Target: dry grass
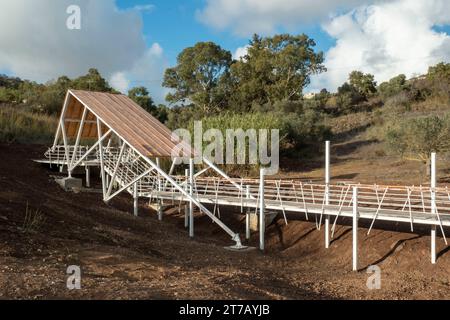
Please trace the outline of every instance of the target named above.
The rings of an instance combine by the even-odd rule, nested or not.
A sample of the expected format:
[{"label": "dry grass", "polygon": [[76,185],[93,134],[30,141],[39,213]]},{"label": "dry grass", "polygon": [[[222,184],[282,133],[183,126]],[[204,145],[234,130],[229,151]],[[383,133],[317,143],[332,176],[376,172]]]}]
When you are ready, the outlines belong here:
[{"label": "dry grass", "polygon": [[40,209],[35,209],[35,210],[30,208],[28,202],[27,202],[25,215],[24,220],[22,227],[22,231],[25,233],[32,233],[38,231],[40,228],[45,222],[45,217]]},{"label": "dry grass", "polygon": [[57,121],[56,117],[35,113],[19,107],[4,106],[0,106],[0,142],[7,143],[39,143],[46,144],[51,142],[54,136],[57,125]]},{"label": "dry grass", "polygon": [[359,112],[357,113],[352,113],[344,115],[329,119],[327,124],[331,127],[333,134],[338,134],[349,133],[358,130],[367,126],[371,125],[373,118],[373,112]]}]

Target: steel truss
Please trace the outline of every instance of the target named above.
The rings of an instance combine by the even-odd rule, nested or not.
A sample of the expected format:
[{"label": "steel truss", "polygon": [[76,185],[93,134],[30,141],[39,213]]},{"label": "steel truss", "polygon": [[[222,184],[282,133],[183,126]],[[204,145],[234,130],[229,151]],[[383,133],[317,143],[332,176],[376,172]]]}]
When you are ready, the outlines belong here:
[{"label": "steel truss", "polygon": [[[81,137],[88,108],[84,106],[83,115],[79,124],[75,145],[70,145],[67,138],[67,134],[64,124],[65,105],[59,124],[53,147],[47,151],[46,156],[53,163],[67,165],[69,178],[77,166],[85,166],[87,161],[99,165],[101,173],[103,200],[107,203],[123,192],[128,192],[136,200],[140,197],[152,198],[157,197],[159,202],[158,192],[177,192],[185,201],[190,203],[191,236],[193,236],[193,211],[195,206],[203,213],[210,217],[212,221],[222,228],[231,238],[235,243],[235,248],[243,248],[239,234],[234,232],[227,226],[214,214],[200,202],[194,194],[194,166],[191,164],[190,173],[192,179],[188,181],[171,176],[175,166],[175,159],[168,174],[160,167],[158,158],[152,159],[143,155],[130,143],[122,138],[111,128],[104,123],[97,117],[98,136],[96,141],[91,147],[80,146]],[[231,179],[222,171],[209,161],[205,160],[208,168],[214,170],[233,183]],[[112,140],[118,141],[118,146],[113,146]],[[101,127],[108,127],[106,132],[101,131]],[[61,136],[63,141],[62,146],[58,144]],[[109,141],[105,147],[105,140]],[[198,173],[195,177],[204,172]]]}]

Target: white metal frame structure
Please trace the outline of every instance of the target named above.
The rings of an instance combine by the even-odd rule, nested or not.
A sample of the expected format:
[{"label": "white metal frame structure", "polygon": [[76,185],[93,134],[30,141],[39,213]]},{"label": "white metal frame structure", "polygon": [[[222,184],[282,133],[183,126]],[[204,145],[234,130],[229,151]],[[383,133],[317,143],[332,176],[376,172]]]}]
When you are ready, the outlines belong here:
[{"label": "white metal frame structure", "polygon": [[[116,129],[101,118],[91,106],[78,97],[77,93],[69,91],[66,98],[55,137],[54,144],[46,153],[47,160],[39,161],[48,163],[67,166],[68,176],[72,178],[72,173],[77,167],[93,165],[100,167],[103,196],[103,201],[108,202],[121,193],[126,191],[134,197],[134,214],[137,215],[137,201],[138,197],[156,198],[158,202],[163,199],[158,197],[157,193],[167,189],[178,193],[184,200],[189,202],[189,216],[190,236],[194,237],[194,206],[207,215],[228,234],[235,243],[235,249],[243,248],[239,234],[234,232],[200,202],[194,195],[194,178],[205,171],[194,174],[193,158],[190,162],[189,188],[184,188],[185,181],[180,181],[163,170],[159,164],[159,158],[154,159],[145,155],[132,143],[118,133]],[[95,117],[95,121],[89,121],[96,125],[97,131],[96,141],[90,147],[80,146],[83,129],[86,123],[86,117],[89,112]],[[67,107],[71,99],[76,99],[83,107],[81,119],[66,118]],[[66,127],[66,122],[77,123],[77,132],[74,145],[69,144],[69,139]],[[212,163],[206,160],[207,167],[217,171],[220,175],[229,179],[229,177]],[[162,209],[158,214],[162,220]],[[62,139],[63,145],[59,145]],[[105,140],[109,141],[105,146]]]},{"label": "white metal frame structure", "polygon": [[[192,156],[188,168],[183,176],[173,175],[175,160],[167,174],[160,166],[160,156],[150,156],[142,152],[142,148],[137,147],[132,134],[128,139],[119,133],[117,127],[121,123],[112,123],[103,119],[90,104],[79,98],[80,93],[69,91],[66,98],[53,146],[46,153],[46,163],[67,166],[69,178],[76,167],[99,166],[102,184],[103,201],[108,202],[123,192],[128,192],[133,198],[134,215],[138,215],[138,198],[145,198],[156,201],[158,205],[158,219],[163,219],[162,205],[164,201],[178,203],[180,212],[184,204],[185,210],[185,227],[189,227],[189,236],[194,238],[194,207],[196,207],[225,231],[235,243],[235,249],[243,248],[239,234],[233,231],[220,220],[220,206],[233,206],[245,211],[245,229],[246,239],[250,238],[250,214],[259,215],[259,248],[265,250],[264,238],[265,234],[266,214],[274,211],[282,214],[287,224],[286,212],[303,214],[307,220],[314,216],[318,230],[324,221],[324,246],[329,249],[330,241],[334,235],[339,218],[351,218],[353,229],[353,270],[358,270],[358,221],[362,219],[370,221],[369,234],[377,221],[409,223],[412,232],[415,225],[429,225],[431,229],[431,261],[436,264],[436,234],[438,228],[447,245],[444,228],[450,226],[450,189],[436,187],[436,154],[432,155],[431,186],[393,186],[340,183],[332,184],[330,178],[330,143],[326,141],[325,162],[325,184],[290,180],[280,180],[266,179],[264,169],[261,170],[259,179],[231,178],[210,161],[203,158],[205,168],[195,173]],[[86,123],[94,124],[97,132],[94,141],[89,147],[80,145]],[[65,114],[71,99],[76,99],[82,106],[77,119]],[[66,127],[66,123],[76,123],[78,128],[69,135]],[[203,176],[209,170],[214,170],[216,177]],[[205,206],[214,207],[212,211]],[[74,144],[68,142],[71,137]]]}]

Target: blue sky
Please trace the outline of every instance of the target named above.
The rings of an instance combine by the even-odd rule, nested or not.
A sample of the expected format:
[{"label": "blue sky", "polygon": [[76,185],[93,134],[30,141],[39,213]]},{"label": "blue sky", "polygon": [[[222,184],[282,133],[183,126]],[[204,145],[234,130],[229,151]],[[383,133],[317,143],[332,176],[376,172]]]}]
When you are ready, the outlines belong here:
[{"label": "blue sky", "polygon": [[[373,74],[379,83],[402,73],[409,77],[425,73],[430,66],[442,61],[450,62],[450,1],[444,0],[222,0],[57,0],[0,0],[0,72],[40,82],[46,82],[63,75],[76,77],[86,73],[89,68],[97,68],[113,87],[125,93],[134,86],[146,86],[156,102],[163,103],[168,90],[161,86],[165,69],[175,65],[177,56],[183,49],[201,41],[213,41],[234,54],[238,50],[243,53],[252,34],[269,35],[286,32],[294,34],[305,33],[316,41],[316,51],[324,51],[326,73],[311,77],[311,83],[304,92],[317,91],[323,88],[334,91],[346,81],[350,72],[356,70]],[[80,6],[81,30],[69,30],[66,23],[69,16],[66,10],[73,5]]]},{"label": "blue sky", "polygon": [[[353,47],[352,38],[335,32],[340,16],[352,16],[353,29],[366,28],[360,20],[369,19],[378,20],[367,5],[358,12],[359,5],[377,3],[373,1],[342,1],[342,5],[330,5],[326,8],[327,0],[321,1],[324,5],[304,14],[300,14],[286,17],[289,23],[284,23],[282,15],[280,20],[271,19],[271,11],[253,16],[251,12],[245,17],[231,17],[226,27],[218,28],[214,22],[208,23],[198,17],[209,7],[220,11],[222,0],[165,1],[155,0],[151,2],[144,0],[117,0],[117,6],[124,10],[139,6],[152,5],[152,10],[142,12],[144,24],[144,33],[147,44],[158,43],[163,49],[169,66],[176,65],[176,57],[183,49],[200,41],[213,41],[233,53],[247,44],[252,33],[256,32],[267,35],[286,32],[291,33],[305,33],[316,41],[316,50],[324,52],[329,73],[313,78],[311,85],[304,91],[317,91],[324,87],[334,91],[338,85],[344,82],[348,73],[354,69],[358,69],[375,74],[380,83],[402,72],[410,76],[425,72],[428,66],[442,60],[447,60],[448,55],[442,54],[430,53],[436,49],[430,46],[429,50],[418,50],[416,56],[398,54],[383,60],[383,56],[370,60],[360,57],[368,54],[359,52],[353,59],[352,53],[347,54],[346,50],[358,50],[358,46]],[[408,15],[421,14],[421,8],[413,8],[412,0],[395,0],[392,5],[398,4],[398,8],[389,6],[388,2],[378,1],[381,19],[393,19],[385,22],[392,26],[392,30],[398,30],[395,20],[401,21],[404,17],[395,15],[396,11],[405,11]],[[437,32],[443,34],[450,34],[450,12],[430,28],[423,26],[423,30],[417,30],[425,42],[430,35],[426,32]],[[244,23],[238,19],[261,19],[271,26],[270,31],[252,24]],[[376,41],[381,45],[392,46],[388,42],[393,40],[374,39],[372,47],[365,45],[360,49],[369,52],[378,50]],[[359,39],[355,35],[355,42],[371,42],[370,37],[378,37],[370,32]],[[243,25],[249,29],[242,33],[233,27],[233,23]],[[415,41],[414,31],[405,32],[405,38],[410,37],[409,41]],[[272,10],[277,11],[276,5],[284,6],[287,1],[272,1],[276,3]],[[371,60],[381,60],[380,66],[371,66]],[[413,16],[411,20],[405,19],[406,23],[414,24],[418,17]],[[348,26],[345,32],[349,34],[355,31]],[[415,69],[406,65],[418,62]],[[300,10],[302,0],[298,0],[300,7],[292,8]],[[433,1],[424,4],[433,7]],[[211,18],[220,18],[220,12]],[[269,2],[272,0],[261,0],[261,3]],[[416,42],[422,41],[419,34]],[[438,4],[434,4],[437,10],[443,10],[438,8]],[[383,30],[388,35],[391,30]],[[308,18],[309,13],[313,18]],[[341,25],[347,25],[346,21]],[[138,81],[134,85],[142,83]]]},{"label": "blue sky", "polygon": [[[146,12],[142,12],[144,23],[144,32],[146,40],[149,44],[156,42],[162,46],[171,65],[175,65],[177,55],[185,48],[193,45],[197,42],[204,41],[212,41],[219,44],[224,48],[234,53],[237,48],[245,46],[249,42],[249,37],[236,35],[228,31],[222,31],[203,25],[196,17],[196,12],[202,8],[205,4],[205,0],[193,0],[189,1],[177,0],[166,1],[160,0],[149,1],[147,0],[116,0],[117,6],[121,9],[129,9],[137,6],[154,5],[153,9]],[[317,50],[327,51],[334,43],[334,39],[329,36],[324,32],[319,24],[310,24],[288,30],[281,27],[277,28],[277,32],[306,33],[316,41]]]}]

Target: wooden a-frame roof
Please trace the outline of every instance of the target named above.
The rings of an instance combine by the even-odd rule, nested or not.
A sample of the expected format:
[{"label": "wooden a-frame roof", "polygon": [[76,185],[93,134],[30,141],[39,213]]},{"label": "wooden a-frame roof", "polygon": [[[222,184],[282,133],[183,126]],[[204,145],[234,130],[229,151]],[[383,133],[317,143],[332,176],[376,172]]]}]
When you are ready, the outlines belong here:
[{"label": "wooden a-frame roof", "polygon": [[[63,118],[68,138],[76,137],[85,106],[88,110],[81,137],[84,138],[97,138],[98,134],[96,119],[99,118],[103,124],[132,146],[143,155],[149,157],[171,157],[173,153],[180,156],[190,156],[190,147],[186,146],[182,149],[177,141],[172,139],[172,131],[128,97],[124,95],[107,93],[76,90],[69,90],[66,99],[66,111]],[[106,133],[106,128],[102,128],[102,132]],[[184,154],[181,154],[181,149]]]}]

